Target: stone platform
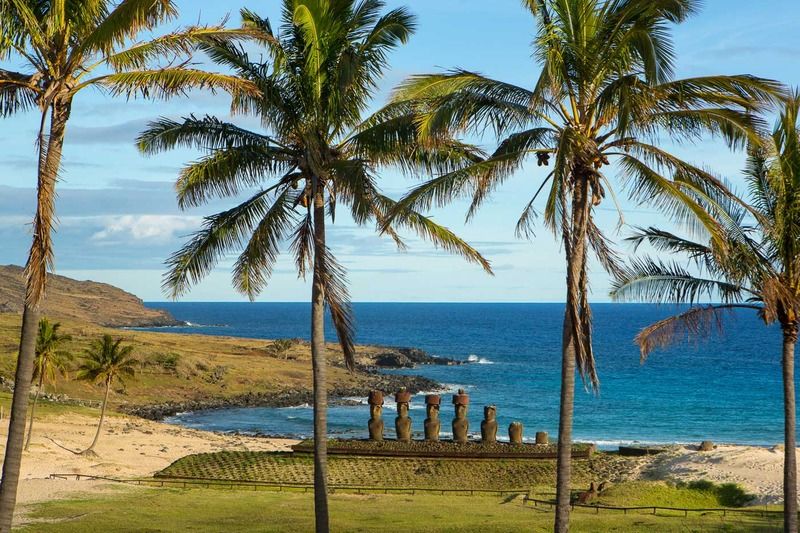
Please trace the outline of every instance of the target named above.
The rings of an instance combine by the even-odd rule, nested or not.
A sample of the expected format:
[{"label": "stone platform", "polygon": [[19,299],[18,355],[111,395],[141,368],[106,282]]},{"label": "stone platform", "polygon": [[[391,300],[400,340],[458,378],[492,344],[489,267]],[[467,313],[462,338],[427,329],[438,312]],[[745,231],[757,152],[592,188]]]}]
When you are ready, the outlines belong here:
[{"label": "stone platform", "polygon": [[[458,443],[451,440],[429,441],[415,441],[405,442],[394,440],[377,441],[352,439],[329,439],[328,444],[328,454],[373,457],[405,457],[462,459],[554,459],[558,456],[556,444],[513,444],[505,442],[484,443],[479,441],[470,441],[466,443]],[[588,458],[595,450],[595,445],[577,443],[573,445],[572,458]],[[295,453],[306,454],[313,454],[313,440],[305,440],[291,447]]]}]

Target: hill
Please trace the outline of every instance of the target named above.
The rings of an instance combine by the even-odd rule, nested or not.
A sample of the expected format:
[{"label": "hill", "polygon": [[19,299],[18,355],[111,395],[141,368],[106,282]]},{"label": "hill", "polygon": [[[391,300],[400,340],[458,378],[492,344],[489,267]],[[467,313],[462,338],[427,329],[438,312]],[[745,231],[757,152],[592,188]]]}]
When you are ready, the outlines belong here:
[{"label": "hill", "polygon": [[[97,324],[110,327],[143,327],[176,325],[181,324],[165,311],[146,308],[138,297],[112,285],[90,281],[80,281],[57,275],[49,275],[46,297],[43,308],[43,314],[54,319],[68,319]],[[23,268],[14,265],[0,266],[0,313],[21,313],[24,291]]]},{"label": "hill", "polygon": [[[300,340],[266,340],[192,334],[113,329],[70,319],[61,319],[62,330],[73,338],[64,348],[76,356],[65,378],[59,377],[56,384],[47,386],[48,397],[57,400],[81,400],[92,405],[102,398],[102,388],[75,380],[75,371],[81,355],[91,342],[104,334],[119,337],[134,346],[136,357],[140,363],[136,377],[114,387],[111,402],[114,408],[148,418],[158,419],[181,411],[240,406],[283,406],[298,405],[312,402],[311,350],[308,343]],[[436,382],[419,376],[378,373],[372,368],[362,368],[352,373],[344,368],[341,350],[337,344],[329,342],[329,393],[334,397],[366,396],[370,389],[382,389],[388,394],[404,386],[414,392],[433,389],[439,386]],[[21,318],[19,314],[0,313],[0,383],[9,383],[13,379]],[[372,346],[357,346],[358,360],[368,361],[391,354],[395,349]]]},{"label": "hill", "polygon": [[[262,340],[150,331],[110,329],[124,327],[170,326],[180,323],[166,312],[147,308],[139,298],[112,285],[51,275],[42,315],[61,323],[63,331],[73,337],[66,350],[79,357],[92,341],[105,334],[120,337],[134,346],[140,366],[136,378],[116,389],[111,401],[115,408],[145,417],[157,419],[181,411],[236,406],[287,406],[311,402],[312,381],[309,344],[299,339]],[[344,368],[341,348],[332,342],[328,345],[330,365],[329,392],[334,397],[363,396],[376,387],[390,393],[404,386],[415,392],[437,388],[439,384],[423,377],[380,373],[380,368],[407,368],[422,364],[459,364],[456,360],[433,357],[417,349],[374,346],[358,346],[356,356],[358,371],[350,372]],[[0,384],[12,382],[16,362],[24,287],[22,267],[0,265]],[[74,379],[76,359],[69,370],[67,378],[48,388],[55,398],[95,402],[101,397],[102,389]]]}]

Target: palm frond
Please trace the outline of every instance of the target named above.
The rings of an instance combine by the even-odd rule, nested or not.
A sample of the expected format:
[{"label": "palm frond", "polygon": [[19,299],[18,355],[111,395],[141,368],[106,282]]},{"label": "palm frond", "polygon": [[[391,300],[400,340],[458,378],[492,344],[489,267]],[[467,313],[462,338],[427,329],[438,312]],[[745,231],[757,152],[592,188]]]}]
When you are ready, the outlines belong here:
[{"label": "palm frond", "polygon": [[468,261],[480,265],[488,274],[493,274],[490,263],[475,249],[446,227],[437,224],[427,217],[408,207],[396,202],[385,196],[379,197],[384,212],[392,213],[384,227],[406,228],[415,232],[420,236],[430,241],[437,247],[460,256]]},{"label": "palm frond", "polygon": [[394,102],[413,101],[420,102],[418,125],[423,136],[468,130],[480,132],[487,127],[491,127],[496,134],[500,135],[512,128],[525,128],[537,117],[531,115],[530,105],[533,100],[533,93],[519,86],[487,78],[477,73],[461,70],[454,70],[446,73],[412,76],[399,85],[392,97]]},{"label": "palm frond", "polygon": [[176,184],[178,203],[182,208],[200,205],[215,197],[230,197],[236,195],[245,188],[259,185],[267,178],[290,170],[294,162],[282,149],[270,147],[262,143],[257,144],[243,144],[213,151],[210,155],[192,163],[182,169]]},{"label": "palm frond", "polygon": [[163,279],[162,289],[174,299],[185,293],[193,285],[203,279],[226,253],[238,247],[242,247],[247,236],[258,221],[262,220],[270,210],[271,205],[266,191],[261,191],[241,204],[231,209],[205,218],[202,229],[194,233],[190,240],[166,261],[168,270]]},{"label": "palm frond", "polygon": [[347,286],[346,270],[336,259],[327,247],[323,250],[316,253],[324,253],[323,263],[325,267],[323,275],[325,303],[328,309],[338,337],[344,356],[345,364],[349,370],[355,370],[355,318],[353,313]]},{"label": "palm frond", "polygon": [[11,71],[0,69],[0,117],[7,116],[19,112],[25,111],[35,106],[39,92],[35,86],[33,76]]},{"label": "palm frond", "polygon": [[295,258],[295,262],[299,277],[304,279],[307,272],[313,268],[314,233],[313,232],[313,219],[308,209],[306,214],[296,226],[292,235],[290,248]]},{"label": "palm frond", "polygon": [[224,43],[251,38],[253,33],[246,29],[231,29],[220,26],[192,26],[150,40],[136,43],[122,50],[109,52],[104,58],[104,63],[116,72],[144,69],[154,61],[167,61],[187,57],[201,45],[211,43]]},{"label": "palm frond", "polygon": [[635,343],[640,347],[640,359],[643,364],[649,355],[656,349],[668,347],[682,340],[706,338],[715,332],[722,332],[724,314],[738,308],[760,310],[761,306],[744,304],[724,304],[693,307],[677,315],[666,318],[642,329],[635,338]]},{"label": "palm frond", "polygon": [[263,290],[271,276],[273,267],[280,253],[280,243],[287,237],[296,219],[293,207],[294,194],[288,189],[277,197],[253,230],[246,245],[235,264],[232,272],[233,286],[241,293],[245,295],[252,301]]},{"label": "palm frond", "polygon": [[195,148],[205,150],[223,149],[231,146],[254,145],[270,146],[273,142],[269,136],[261,134],[239,127],[234,124],[222,121],[215,117],[207,116],[200,118],[190,115],[179,122],[163,117],[149,123],[146,130],[137,137],[136,145],[143,154],[150,155],[178,148]]},{"label": "palm frond", "polygon": [[621,275],[624,270],[621,264],[621,258],[619,254],[613,247],[611,242],[602,232],[592,219],[590,220],[587,229],[587,239],[597,259],[606,272],[613,277]]},{"label": "palm frond", "polygon": [[179,11],[172,0],[122,0],[114,8],[102,21],[83,41],[81,48],[81,54],[88,52],[99,52],[105,55],[111,55],[115,49],[125,44],[127,40],[134,38],[143,30],[152,29],[159,24],[177,16]]},{"label": "palm frond", "polygon": [[[157,99],[165,99],[180,95],[186,95],[192,90],[206,89],[212,92],[225,91],[235,97],[245,94],[259,94],[259,88],[252,82],[233,75],[216,73],[183,67],[170,67],[159,69],[122,72],[101,76],[86,82],[87,86],[93,84],[109,89],[113,95],[124,95],[130,98],[139,96],[144,98]],[[75,89],[80,90],[83,84]]]},{"label": "palm frond", "polygon": [[725,302],[741,302],[752,294],[746,287],[737,284],[712,278],[703,278],[695,275],[677,263],[643,257],[632,260],[619,274],[612,283],[611,295],[614,300],[625,301],[634,300],[681,304],[685,303],[692,304],[697,303],[704,297],[712,300],[718,298]]}]

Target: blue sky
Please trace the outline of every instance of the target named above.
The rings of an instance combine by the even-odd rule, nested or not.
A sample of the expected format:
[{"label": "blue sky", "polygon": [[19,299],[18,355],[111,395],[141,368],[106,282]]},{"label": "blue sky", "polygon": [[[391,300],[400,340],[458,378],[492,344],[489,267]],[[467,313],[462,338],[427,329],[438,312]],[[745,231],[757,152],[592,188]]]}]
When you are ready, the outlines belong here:
[{"label": "blue sky", "polygon": [[[65,275],[115,284],[147,300],[164,300],[160,287],[164,261],[200,223],[203,216],[232,204],[224,200],[182,213],[176,206],[171,186],[181,165],[200,155],[194,151],[178,151],[150,158],[139,156],[132,143],[147,122],[162,115],[175,118],[190,114],[227,116],[226,96],[200,93],[167,102],[128,101],[85,91],[76,100],[67,134],[63,176],[59,189],[56,272]],[[409,251],[399,254],[388,240],[375,237],[370,228],[357,228],[343,216],[330,231],[331,246],[349,271],[352,297],[357,301],[564,301],[564,260],[556,240],[542,228],[532,242],[515,239],[513,228],[518,216],[544,174],[532,164],[506,183],[471,223],[464,225],[464,202],[432,212],[436,220],[456,230],[493,262],[495,277],[488,276],[478,268],[434,249],[430,244],[411,238]],[[540,69],[531,59],[532,19],[516,0],[481,1],[477,0],[389,0],[389,7],[407,5],[418,17],[419,27],[409,44],[396,51],[375,100],[375,108],[384,102],[392,86],[408,75],[456,66],[529,87]],[[800,85],[800,36],[800,9],[795,0],[746,1],[742,0],[708,0],[701,13],[675,29],[678,76],[749,73],[778,80],[793,86]],[[0,141],[0,264],[25,263],[34,204],[36,115],[31,113],[2,120]],[[164,28],[197,22],[212,23],[231,13],[230,25],[238,22],[238,7],[246,6],[277,21],[279,1],[232,1],[180,0],[181,20]],[[672,147],[676,152],[739,183],[743,154],[731,154],[722,144],[712,141]],[[309,298],[310,285],[297,279],[288,256],[279,263],[272,280],[259,301],[305,301]],[[229,262],[224,262],[183,300],[216,301],[245,300],[230,288]],[[627,225],[645,225],[664,221],[655,211],[622,201]],[[383,172],[381,187],[396,198],[414,182],[394,171]],[[599,211],[600,224],[614,240],[620,241],[628,230],[616,231],[617,216],[610,202]],[[607,301],[608,278],[601,269],[592,268],[592,301]],[[477,139],[485,148],[492,148],[494,138]],[[253,120],[235,119],[244,125],[258,127]],[[18,68],[12,60],[0,68]]]}]

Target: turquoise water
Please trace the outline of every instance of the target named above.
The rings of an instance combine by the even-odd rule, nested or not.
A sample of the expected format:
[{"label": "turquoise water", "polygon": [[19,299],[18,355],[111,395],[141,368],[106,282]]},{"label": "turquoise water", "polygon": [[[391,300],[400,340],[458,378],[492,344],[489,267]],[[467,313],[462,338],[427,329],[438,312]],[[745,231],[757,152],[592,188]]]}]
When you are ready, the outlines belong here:
[{"label": "turquoise water", "polygon": [[[640,328],[675,312],[675,307],[640,304],[594,304],[595,346],[601,382],[599,396],[577,389],[574,438],[610,446],[622,442],[692,442],[709,439],[720,442],[767,445],[782,442],[782,398],[780,357],[780,329],[765,326],[750,312],[738,312],[728,316],[724,333],[706,341],[685,343],[654,353],[645,365],[640,365],[638,350],[631,340]],[[478,433],[483,405],[495,403],[501,428],[513,420],[523,421],[527,438],[539,430],[557,433],[562,304],[435,304],[355,303],[359,343],[419,347],[435,355],[474,361],[468,365],[423,367],[405,372],[422,374],[447,385],[449,389],[466,388],[472,399],[469,415],[471,430]],[[260,338],[308,338],[310,309],[306,303],[148,303],[152,307],[162,308],[193,325],[170,330]],[[312,412],[308,405],[289,408],[244,408],[178,414],[169,422],[202,429],[305,436],[311,433]],[[331,407],[328,426],[332,435],[365,437],[368,408],[364,405]],[[415,430],[421,433],[424,416],[423,398],[414,397],[411,414]],[[450,425],[452,406],[442,403],[443,431]],[[393,425],[393,409],[390,403],[384,411],[388,433]],[[330,340],[335,340],[332,328],[328,327]]]}]

